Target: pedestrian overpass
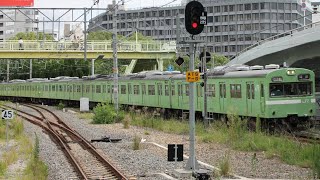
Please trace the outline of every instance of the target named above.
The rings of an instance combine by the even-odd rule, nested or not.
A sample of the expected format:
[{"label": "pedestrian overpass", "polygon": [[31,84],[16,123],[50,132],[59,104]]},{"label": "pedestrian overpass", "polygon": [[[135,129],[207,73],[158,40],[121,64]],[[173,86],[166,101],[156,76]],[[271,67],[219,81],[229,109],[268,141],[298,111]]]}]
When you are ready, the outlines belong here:
[{"label": "pedestrian overpass", "polygon": [[[112,41],[88,41],[86,44],[86,50],[82,42],[66,41],[44,41],[40,40],[36,41],[32,41],[24,40],[22,49],[19,46],[18,40],[14,40],[10,41],[4,41],[0,42],[0,59],[88,59],[92,60],[103,55],[103,59],[113,59],[113,52]],[[127,42],[119,42],[117,47],[118,47],[117,55],[118,59],[133,60],[127,68],[134,68],[134,67],[138,60],[156,60],[158,64],[158,69],[163,71],[163,60],[172,58],[176,53],[175,45],[170,45],[171,43],[167,41],[151,41],[147,42],[141,41],[129,41]],[[127,69],[128,72],[132,72],[133,69]]]}]

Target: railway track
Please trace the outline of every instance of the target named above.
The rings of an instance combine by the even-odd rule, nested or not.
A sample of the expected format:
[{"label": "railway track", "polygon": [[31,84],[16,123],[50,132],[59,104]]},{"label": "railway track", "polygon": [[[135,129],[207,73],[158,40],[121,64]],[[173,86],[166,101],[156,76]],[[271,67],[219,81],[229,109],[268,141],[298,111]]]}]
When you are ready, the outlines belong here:
[{"label": "railway track", "polygon": [[319,128],[318,130],[313,129],[315,130],[300,131],[298,132],[293,132],[292,134],[294,138],[295,139],[301,142],[311,143],[315,143],[320,144],[320,132]]},{"label": "railway track", "polygon": [[25,112],[14,107],[3,105],[3,107],[17,110],[17,115],[27,120],[32,123],[41,127],[48,133],[61,148],[61,149],[69,160],[78,174],[78,178],[87,180],[92,179],[119,179],[124,180],[128,178],[123,174],[114,166],[99,152],[95,148],[92,144],[85,139],[78,133],[74,130],[68,126],[57,116],[51,111],[43,107],[27,104],[21,104],[34,110],[40,114],[40,117],[27,112]]}]

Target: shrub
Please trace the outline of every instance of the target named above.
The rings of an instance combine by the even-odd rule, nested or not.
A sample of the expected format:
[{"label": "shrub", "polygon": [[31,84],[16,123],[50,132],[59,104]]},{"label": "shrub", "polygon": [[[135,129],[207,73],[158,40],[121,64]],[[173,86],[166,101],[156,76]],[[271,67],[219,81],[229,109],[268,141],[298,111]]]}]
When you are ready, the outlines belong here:
[{"label": "shrub", "polygon": [[139,150],[140,148],[140,146],[141,138],[136,135],[134,138],[133,143],[133,150]]},{"label": "shrub", "polygon": [[65,108],[65,106],[63,102],[61,101],[60,101],[57,107],[60,111],[61,110],[64,108]]},{"label": "shrub", "polygon": [[116,119],[116,115],[117,115],[113,107],[113,106],[103,103],[99,103],[93,110],[95,115],[94,115],[93,119],[93,123],[96,124],[109,124],[114,123]]}]

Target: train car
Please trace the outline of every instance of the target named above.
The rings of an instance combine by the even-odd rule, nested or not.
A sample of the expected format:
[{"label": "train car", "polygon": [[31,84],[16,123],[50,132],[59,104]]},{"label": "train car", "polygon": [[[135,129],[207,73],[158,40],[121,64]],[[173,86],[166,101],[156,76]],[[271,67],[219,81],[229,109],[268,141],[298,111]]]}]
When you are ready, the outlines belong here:
[{"label": "train car", "polygon": [[[246,66],[218,67],[212,70],[207,73],[207,104],[208,112],[214,118],[226,117],[226,114],[233,113],[250,120],[259,117],[265,122],[270,124],[275,123],[287,124],[294,126],[302,122],[306,122],[315,115],[316,109],[314,72],[306,69],[298,68],[281,68],[277,65],[268,65],[264,67],[260,66],[250,67]],[[189,109],[189,84],[185,79],[185,75],[178,72],[146,72],[142,73],[125,76],[119,78],[119,103],[126,106],[143,107],[148,107],[156,109],[161,109],[164,114],[177,115]],[[113,103],[113,79],[109,76],[80,79],[76,78],[62,77],[44,81],[39,81],[3,83],[0,84],[0,95],[2,99],[9,99],[13,97],[16,99],[30,99],[47,103],[51,101],[64,101],[70,103],[79,102],[80,97],[87,97],[93,103],[104,102]],[[204,90],[201,82],[196,83],[195,107],[197,115],[201,116],[203,110]]]}]

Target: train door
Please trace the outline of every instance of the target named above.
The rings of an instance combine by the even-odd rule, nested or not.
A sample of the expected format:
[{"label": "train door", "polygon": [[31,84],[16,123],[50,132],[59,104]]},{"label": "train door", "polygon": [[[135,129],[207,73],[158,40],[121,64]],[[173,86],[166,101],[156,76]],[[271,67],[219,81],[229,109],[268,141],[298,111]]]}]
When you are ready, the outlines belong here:
[{"label": "train door", "polygon": [[181,108],[182,108],[183,102],[183,96],[182,98],[183,94],[183,91],[182,84],[180,83],[177,84],[178,90],[178,107]]},{"label": "train door", "polygon": [[158,106],[162,107],[161,106],[161,101],[163,93],[162,88],[162,83],[157,83],[158,97]]},{"label": "train door", "polygon": [[220,81],[219,86],[219,90],[220,88],[219,95],[219,100],[220,110],[222,113],[225,112],[225,107],[226,91],[226,85],[225,83],[221,83]]},{"label": "train door", "polygon": [[131,97],[132,99],[132,93],[133,95],[132,91],[132,87],[131,83],[128,83],[128,104],[132,104],[131,99],[132,101]]},{"label": "train door", "polygon": [[260,87],[260,105],[261,113],[264,114],[265,110],[265,96],[264,92],[265,90],[263,82],[261,82]]},{"label": "train door", "polygon": [[145,102],[146,90],[146,84],[144,83],[140,83],[141,87],[141,104],[145,104],[145,103],[144,100]]},{"label": "train door", "polygon": [[255,98],[254,89],[254,83],[252,82],[246,82],[246,95],[247,93],[246,98],[247,110],[247,114],[248,116],[252,115],[253,107],[253,102]]}]

